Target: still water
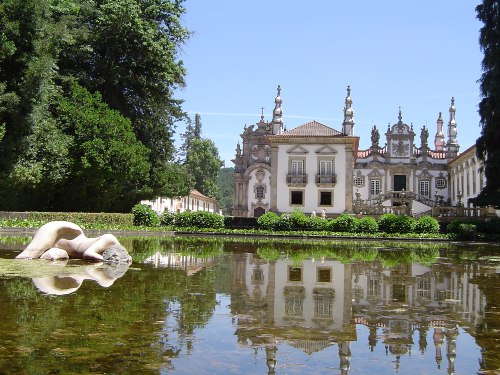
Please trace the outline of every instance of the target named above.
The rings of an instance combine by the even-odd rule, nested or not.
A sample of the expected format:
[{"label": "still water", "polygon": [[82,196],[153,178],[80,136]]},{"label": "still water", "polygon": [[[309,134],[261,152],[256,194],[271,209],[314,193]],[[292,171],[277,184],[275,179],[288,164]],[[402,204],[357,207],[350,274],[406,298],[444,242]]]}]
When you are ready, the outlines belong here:
[{"label": "still water", "polygon": [[128,269],[119,269],[72,260],[66,263],[13,259],[29,241],[28,237],[2,237],[0,255],[0,374],[390,374],[497,374],[500,368],[499,314],[500,260],[493,255],[500,250],[497,246],[455,248],[445,244],[340,243],[329,241],[247,241],[182,238],[120,238],[135,260]]}]

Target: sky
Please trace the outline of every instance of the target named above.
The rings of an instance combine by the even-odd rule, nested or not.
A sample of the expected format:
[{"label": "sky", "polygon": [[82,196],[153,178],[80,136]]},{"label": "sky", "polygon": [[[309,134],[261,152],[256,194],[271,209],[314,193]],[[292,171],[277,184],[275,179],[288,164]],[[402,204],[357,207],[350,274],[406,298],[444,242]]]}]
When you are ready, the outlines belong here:
[{"label": "sky", "polygon": [[[176,98],[184,100],[183,108],[192,118],[196,112],[201,116],[202,136],[214,142],[226,167],[232,167],[236,147],[245,126],[258,123],[262,109],[266,121],[271,121],[278,84],[281,88],[284,126],[289,130],[313,120],[338,130],[342,130],[343,112],[347,85],[351,87],[355,123],[354,134],[360,137],[360,150],[370,147],[370,129],[376,125],[381,134],[381,146],[388,124],[397,124],[400,107],[404,123],[413,124],[418,146],[420,130],[424,125],[429,129],[429,144],[433,143],[439,111],[443,113],[445,136],[447,127],[451,97],[455,98],[458,143],[462,152],[472,145],[480,134],[478,109],[482,54],[478,41],[482,23],[477,20],[475,9],[479,0],[427,0],[413,1],[391,0],[364,1],[316,0],[186,0],[183,23],[193,34],[178,54],[187,71],[185,88],[176,91]],[[185,131],[185,123],[177,126],[177,136]]]}]

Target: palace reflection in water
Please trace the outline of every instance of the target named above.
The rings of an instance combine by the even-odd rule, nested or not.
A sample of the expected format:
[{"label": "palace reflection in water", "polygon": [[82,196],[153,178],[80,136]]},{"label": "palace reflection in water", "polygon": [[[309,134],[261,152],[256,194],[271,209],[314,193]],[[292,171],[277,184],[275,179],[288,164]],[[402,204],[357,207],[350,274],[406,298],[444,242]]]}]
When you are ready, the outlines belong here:
[{"label": "palace reflection in water", "polygon": [[[181,373],[310,374],[327,373],[354,374],[374,373],[379,374],[491,374],[499,372],[498,329],[499,272],[498,261],[484,253],[475,255],[442,251],[440,259],[435,251],[368,249],[335,250],[332,245],[319,247],[266,242],[263,246],[216,240],[209,241],[142,239],[128,244],[135,256],[134,263],[108,287],[89,279],[63,294],[40,288],[37,276],[66,278],[80,270],[86,275],[90,266],[80,262],[69,263],[66,267],[11,259],[0,259],[0,305],[4,313],[0,328],[0,373],[88,373],[91,362],[93,373],[133,373],[150,374]],[[5,251],[7,258],[14,258],[17,250]],[[374,259],[369,261],[356,261],[351,259]],[[326,257],[311,254],[331,254]]]},{"label": "palace reflection in water", "polygon": [[[453,267],[449,264],[436,264],[432,266],[411,264],[384,268],[380,262],[360,262],[348,264],[326,259],[305,261],[301,264],[295,264],[291,261],[283,260],[267,263],[251,254],[232,255],[232,313],[245,318],[238,319],[237,334],[241,342],[251,345],[264,345],[268,354],[268,363],[272,370],[275,365],[276,348],[273,343],[283,341],[308,353],[319,351],[331,345],[338,345],[340,373],[348,374],[351,358],[350,342],[357,341],[355,324],[367,326],[370,332],[367,344],[372,350],[378,345],[383,345],[387,353],[393,355],[397,368],[401,357],[417,349],[428,356],[434,356],[437,367],[446,366],[449,374],[454,373],[454,363],[457,355],[455,342],[458,334],[458,325],[468,327],[471,332],[482,317],[486,301],[478,286],[470,282],[474,276],[494,272],[491,268],[483,269],[476,265]],[[428,331],[432,331],[432,341],[428,342]],[[416,330],[419,338],[418,342],[413,342]]]}]

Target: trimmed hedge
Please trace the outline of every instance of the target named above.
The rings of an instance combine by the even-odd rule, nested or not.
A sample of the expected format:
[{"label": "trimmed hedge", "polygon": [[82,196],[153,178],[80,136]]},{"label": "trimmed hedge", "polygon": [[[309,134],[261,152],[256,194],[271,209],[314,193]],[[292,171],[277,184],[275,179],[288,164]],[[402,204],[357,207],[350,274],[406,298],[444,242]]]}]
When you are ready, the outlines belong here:
[{"label": "trimmed hedge", "polygon": [[160,225],[160,219],[154,210],[148,206],[143,204],[136,204],[132,209],[133,218],[133,222],[135,226],[143,226],[154,227]]},{"label": "trimmed hedge", "polygon": [[204,211],[185,211],[185,212],[174,214],[173,226],[178,227],[185,227],[208,228],[224,228],[224,217],[217,214]]},{"label": "trimmed hedge", "polygon": [[420,233],[435,234],[439,233],[440,228],[439,223],[436,219],[430,216],[426,215],[421,217],[416,221],[415,226],[415,230],[414,228],[415,233]]},{"label": "trimmed hedge", "polygon": [[113,225],[128,226],[133,226],[133,214],[117,213],[91,213],[69,212],[28,212],[25,219],[31,221],[47,222],[54,221],[68,221],[83,225],[88,224],[97,224],[113,226]]},{"label": "trimmed hedge", "polygon": [[383,214],[379,221],[379,230],[386,233],[402,233],[400,234],[410,233],[414,232],[416,223],[415,219],[411,216],[390,214]]},{"label": "trimmed hedge", "polygon": [[332,220],[329,229],[333,232],[339,232],[354,233],[356,232],[357,224],[358,219],[350,215],[342,214],[336,219]]},{"label": "trimmed hedge", "polygon": [[372,234],[377,232],[379,228],[377,221],[374,218],[370,217],[364,217],[360,219],[359,219],[356,226],[356,232],[359,233],[367,233]]}]

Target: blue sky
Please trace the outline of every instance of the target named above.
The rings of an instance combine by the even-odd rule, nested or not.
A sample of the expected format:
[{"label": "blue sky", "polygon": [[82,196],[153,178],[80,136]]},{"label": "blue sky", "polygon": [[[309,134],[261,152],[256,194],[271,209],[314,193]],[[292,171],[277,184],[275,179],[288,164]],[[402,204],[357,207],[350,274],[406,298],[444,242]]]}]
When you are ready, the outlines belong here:
[{"label": "blue sky", "polygon": [[[412,1],[390,0],[366,1],[312,0],[307,2],[295,0],[185,0],[186,13],[183,24],[194,33],[179,55],[187,70],[186,87],[176,93],[177,97],[184,100],[183,109],[193,116],[198,112],[201,116],[203,136],[213,140],[226,167],[232,167],[236,145],[245,126],[259,122],[262,106],[266,121],[271,121],[277,85],[281,85],[285,126],[288,130],[312,120],[340,130],[347,85],[351,85],[355,123],[354,134],[360,137],[360,149],[368,148],[370,144],[370,129],[376,124],[382,134],[390,123],[396,123],[400,106],[405,124],[413,123],[417,136],[425,124],[429,129],[429,142],[433,141],[439,112],[443,112],[445,129],[448,121],[451,96],[455,97],[458,140],[462,151],[472,145],[480,133],[478,109],[482,54],[478,45],[479,30],[482,25],[476,18],[475,8],[479,1],[461,0],[428,0]],[[183,133],[186,125],[178,124],[177,133]]]}]

